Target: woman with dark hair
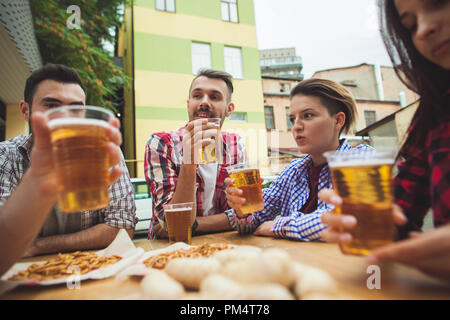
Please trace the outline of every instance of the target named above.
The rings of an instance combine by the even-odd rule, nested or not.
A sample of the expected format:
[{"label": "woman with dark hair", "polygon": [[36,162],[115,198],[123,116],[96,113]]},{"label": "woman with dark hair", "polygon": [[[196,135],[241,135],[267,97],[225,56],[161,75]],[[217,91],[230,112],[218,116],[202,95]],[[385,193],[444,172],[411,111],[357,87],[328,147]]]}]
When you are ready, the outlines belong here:
[{"label": "woman with dark hair", "polygon": [[[380,11],[380,23],[383,40],[398,76],[411,89],[420,95],[420,102],[411,123],[406,141],[401,148],[398,157],[398,174],[394,180],[394,190],[397,207],[395,213],[400,239],[410,238],[376,250],[372,252],[369,261],[393,260],[412,265],[428,273],[450,279],[450,111],[450,0],[380,0],[378,3]],[[321,220],[330,227],[321,234],[324,239],[331,242],[343,242],[352,240],[350,234],[338,231],[344,229],[350,229],[358,223],[352,216],[325,214]],[[420,233],[424,218],[430,208],[433,212],[433,218],[436,229],[424,233]],[[331,190],[325,190],[319,195],[322,200],[335,205],[340,205],[340,200]]]},{"label": "woman with dark hair", "polygon": [[[232,209],[226,212],[231,225],[242,234],[253,233],[257,235],[308,241],[320,240],[320,233],[325,227],[320,220],[320,215],[332,208],[318,198],[318,191],[331,187],[331,178],[324,152],[336,150],[347,150],[352,148],[345,140],[339,138],[342,132],[346,133],[350,131],[355,121],[356,115],[356,103],[350,92],[338,83],[330,80],[312,78],[301,82],[291,90],[289,120],[292,125],[292,133],[300,151],[308,155],[304,158],[296,159],[286,166],[269,188],[263,190],[264,209],[253,213],[247,217],[242,218],[242,213],[240,209],[245,200],[242,196],[242,190],[233,186],[234,181],[230,178],[225,179],[228,203]],[[358,149],[373,149],[365,145],[358,145]]]}]

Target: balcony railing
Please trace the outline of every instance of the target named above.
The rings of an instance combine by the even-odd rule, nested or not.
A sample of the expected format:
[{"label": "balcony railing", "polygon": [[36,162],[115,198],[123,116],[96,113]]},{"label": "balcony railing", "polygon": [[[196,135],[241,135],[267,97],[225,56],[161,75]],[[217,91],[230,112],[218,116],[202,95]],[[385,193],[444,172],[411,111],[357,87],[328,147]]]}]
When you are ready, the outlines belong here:
[{"label": "balcony railing", "polygon": [[263,67],[267,67],[279,65],[297,65],[302,63],[302,58],[297,56],[298,57],[282,57],[266,59],[261,59],[260,62],[260,66]]}]

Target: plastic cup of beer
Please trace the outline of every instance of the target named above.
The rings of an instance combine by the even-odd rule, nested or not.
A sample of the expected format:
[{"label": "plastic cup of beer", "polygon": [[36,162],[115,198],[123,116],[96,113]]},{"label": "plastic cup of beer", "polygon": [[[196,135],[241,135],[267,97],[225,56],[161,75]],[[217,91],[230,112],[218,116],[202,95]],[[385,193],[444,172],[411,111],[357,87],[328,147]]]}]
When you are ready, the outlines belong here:
[{"label": "plastic cup of beer", "polygon": [[264,203],[262,193],[262,186],[260,180],[260,173],[258,168],[253,167],[246,163],[244,164],[239,164],[227,167],[230,178],[234,180],[234,186],[242,190],[242,194],[241,197],[245,198],[246,202],[242,205],[241,210],[243,216],[246,216],[254,212],[264,209]]},{"label": "plastic cup of beer", "polygon": [[109,156],[106,148],[109,141],[106,128],[110,127],[109,121],[114,115],[109,110],[99,107],[79,105],[81,106],[65,106],[52,109],[45,112],[49,120],[48,124],[51,131],[52,150],[58,185],[58,203],[62,212],[74,212],[99,209],[107,206],[109,202],[108,190],[110,174],[109,170],[110,164]]},{"label": "plastic cup of beer", "polygon": [[356,228],[348,230],[339,230],[350,233],[353,239],[350,243],[340,244],[341,251],[346,254],[367,255],[374,249],[393,242],[395,229],[392,215],[393,209],[393,196],[392,171],[397,150],[393,149],[373,150],[363,150],[354,149],[350,150],[342,150],[324,153],[331,171],[333,186],[343,201],[341,205],[334,210],[338,214],[353,215],[357,221]]},{"label": "plastic cup of beer", "polygon": [[166,226],[168,233],[170,243],[180,242],[184,242],[191,245],[192,229],[192,225],[194,221],[193,210],[193,202],[188,202],[186,203],[170,204],[164,205],[164,213]]},{"label": "plastic cup of beer", "polygon": [[221,155],[222,151],[221,144],[221,137],[220,132],[221,118],[208,118],[208,123],[213,124],[216,131],[211,137],[212,141],[209,145],[202,147],[200,153],[201,153],[200,158],[200,164],[215,163],[221,161]]}]

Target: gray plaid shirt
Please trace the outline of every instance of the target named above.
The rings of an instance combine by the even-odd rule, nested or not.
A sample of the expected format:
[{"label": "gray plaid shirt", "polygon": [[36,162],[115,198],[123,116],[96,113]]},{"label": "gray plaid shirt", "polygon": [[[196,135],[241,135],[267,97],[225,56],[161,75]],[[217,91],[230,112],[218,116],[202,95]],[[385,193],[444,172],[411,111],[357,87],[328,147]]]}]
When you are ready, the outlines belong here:
[{"label": "gray plaid shirt", "polygon": [[[117,182],[109,187],[109,196],[110,202],[108,207],[102,209],[73,213],[62,213],[57,204],[54,207],[45,222],[39,234],[40,237],[48,236],[58,234],[63,234],[76,232],[101,223],[118,228],[134,228],[138,220],[135,215],[136,209],[134,198],[134,192],[126,166],[123,157],[119,166],[123,169],[123,173]],[[0,205],[4,205],[3,204],[20,182],[29,165],[30,154],[32,145],[32,135],[27,136],[21,135],[0,143]]]}]

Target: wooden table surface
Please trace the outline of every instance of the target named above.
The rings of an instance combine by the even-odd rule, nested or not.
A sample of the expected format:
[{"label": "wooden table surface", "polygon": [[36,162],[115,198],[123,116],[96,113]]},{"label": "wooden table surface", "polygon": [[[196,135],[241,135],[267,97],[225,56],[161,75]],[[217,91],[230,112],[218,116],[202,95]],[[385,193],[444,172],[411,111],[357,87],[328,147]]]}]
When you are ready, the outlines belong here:
[{"label": "wooden table surface", "polygon": [[[293,259],[305,264],[325,270],[337,281],[340,293],[339,298],[346,299],[450,299],[450,284],[427,276],[414,269],[395,263],[387,263],[379,265],[381,278],[381,289],[369,289],[367,285],[368,279],[373,273],[368,266],[363,257],[343,255],[337,245],[317,242],[309,243],[253,236],[241,236],[234,232],[226,232],[193,237],[193,245],[216,242],[240,245],[252,245],[264,248],[269,248],[273,247],[285,249]],[[139,298],[140,282],[141,278],[137,277],[126,279],[111,278],[100,280],[90,280],[81,282],[80,289],[69,289],[66,285],[46,286],[26,286],[18,287],[2,295],[0,299],[135,299]],[[143,240],[134,240],[135,245],[142,248],[146,251],[163,248],[169,245],[165,240]],[[22,262],[35,261],[45,261],[54,256],[42,256],[29,259],[23,259]]]}]

